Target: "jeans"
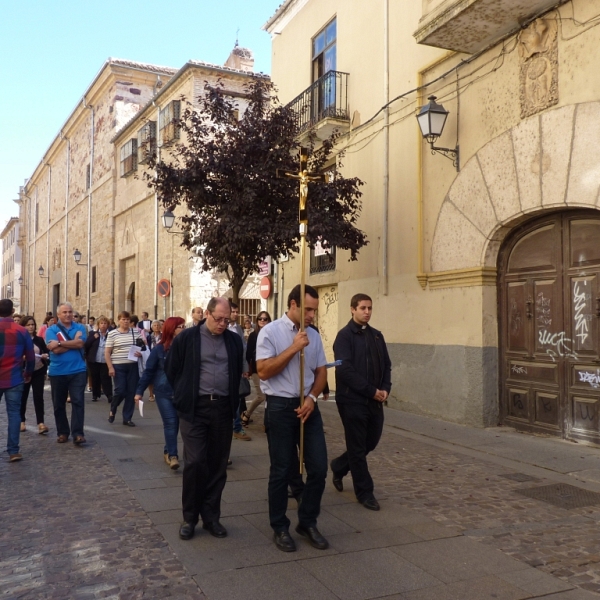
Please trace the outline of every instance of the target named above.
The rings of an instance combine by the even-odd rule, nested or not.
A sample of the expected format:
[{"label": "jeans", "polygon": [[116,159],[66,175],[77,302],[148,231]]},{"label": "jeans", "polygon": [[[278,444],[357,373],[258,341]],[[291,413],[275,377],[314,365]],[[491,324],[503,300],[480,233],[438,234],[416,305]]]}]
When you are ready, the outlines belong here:
[{"label": "jeans", "polygon": [[24,384],[22,383],[11,388],[0,389],[0,401],[3,395],[5,398],[8,423],[7,451],[10,456],[19,452],[20,430],[20,414],[21,400]]},{"label": "jeans", "polygon": [[44,367],[34,371],[30,382],[24,384],[21,402],[21,422],[26,422],[26,408],[30,390],[31,388],[33,391],[33,401],[38,425],[44,422],[45,411],[44,408],[44,400],[43,396],[45,380],[48,368]]},{"label": "jeans", "polygon": [[[84,394],[87,381],[87,371],[81,371],[81,372],[69,375],[50,376],[55,421],[58,436],[72,434],[73,438],[84,435]],[[71,402],[71,426],[69,423],[66,412],[66,402],[69,395]]]},{"label": "jeans", "polygon": [[231,406],[228,398],[206,402],[197,399],[192,422],[181,419],[180,426],[183,442],[183,458],[184,462],[182,496],[183,518],[185,522],[197,524],[199,515],[205,523],[219,521],[221,512],[221,497],[227,478],[226,468],[232,441],[232,429]]},{"label": "jeans", "polygon": [[131,362],[123,364],[113,364],[115,370],[113,399],[111,403],[111,413],[116,416],[117,409],[124,399],[123,414],[123,423],[131,421],[134,412],[135,404],[134,398],[137,385],[139,381],[139,374],[138,363]]},{"label": "jeans", "polygon": [[171,397],[161,394],[157,392],[155,398],[156,403],[163,422],[165,441],[164,453],[170,456],[178,457],[177,442],[177,438],[179,430],[179,420],[177,412],[173,404]]},{"label": "jeans", "polygon": [[[270,467],[268,490],[270,525],[276,533],[289,530],[290,522],[286,515],[288,500],[287,493],[288,483],[292,474],[291,469],[298,468],[297,447],[299,443],[300,421],[295,410],[299,405],[299,398],[287,398],[276,396],[267,396],[267,406],[265,412],[265,423],[269,445]],[[321,498],[324,490],[327,471],[327,451],[323,429],[322,418],[318,407],[315,403],[315,409],[304,425],[304,459],[307,475],[298,512],[299,524],[304,527],[315,527],[320,511]]]},{"label": "jeans", "polygon": [[381,437],[384,423],[384,413],[382,403],[370,399],[367,404],[337,402],[337,406],[344,428],[347,451],[332,461],[331,467],[335,475],[341,478],[351,472],[355,494],[358,501],[363,502],[373,498],[374,484],[368,468],[367,455],[375,449]]}]

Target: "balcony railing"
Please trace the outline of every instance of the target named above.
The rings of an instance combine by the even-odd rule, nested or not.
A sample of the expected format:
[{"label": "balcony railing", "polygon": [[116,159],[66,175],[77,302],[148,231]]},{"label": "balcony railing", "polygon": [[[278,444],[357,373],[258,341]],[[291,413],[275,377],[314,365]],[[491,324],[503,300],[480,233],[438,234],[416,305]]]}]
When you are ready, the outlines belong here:
[{"label": "balcony railing", "polygon": [[347,95],[348,87],[348,73],[329,71],[287,105],[297,114],[298,134],[314,126],[321,121],[328,118],[343,121],[349,121],[349,115]]},{"label": "balcony railing", "polygon": [[335,271],[336,267],[336,250],[335,246],[331,246],[326,252],[319,248],[316,253],[314,248],[310,250],[310,275],[330,271]]}]

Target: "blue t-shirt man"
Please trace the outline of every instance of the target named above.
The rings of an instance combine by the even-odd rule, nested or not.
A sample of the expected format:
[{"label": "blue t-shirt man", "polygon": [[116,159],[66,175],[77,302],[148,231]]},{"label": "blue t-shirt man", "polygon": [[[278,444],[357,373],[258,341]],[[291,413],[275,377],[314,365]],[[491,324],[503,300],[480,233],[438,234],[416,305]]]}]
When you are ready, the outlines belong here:
[{"label": "blue t-shirt man", "polygon": [[[83,351],[79,349],[72,349],[67,352],[56,354],[51,352],[50,357],[49,376],[70,375],[86,371],[86,364],[83,355]],[[80,338],[85,342],[87,335],[87,331],[85,326],[81,324],[73,322],[68,326],[61,322],[60,325],[67,333],[70,339],[74,340],[78,332],[82,332]],[[64,341],[66,338],[58,325],[54,324],[46,330],[46,343],[53,341]]]}]

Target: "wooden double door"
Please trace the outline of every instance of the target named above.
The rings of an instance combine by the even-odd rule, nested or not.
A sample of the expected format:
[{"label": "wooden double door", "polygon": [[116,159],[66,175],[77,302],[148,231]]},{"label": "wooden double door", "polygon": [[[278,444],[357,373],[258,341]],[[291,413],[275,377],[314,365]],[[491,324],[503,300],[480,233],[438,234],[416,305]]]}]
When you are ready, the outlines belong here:
[{"label": "wooden double door", "polygon": [[512,233],[505,243],[499,257],[499,303],[501,418],[503,423],[526,431],[549,434],[600,443],[600,352],[599,341],[600,305],[600,212],[583,210],[557,213],[527,223]]}]

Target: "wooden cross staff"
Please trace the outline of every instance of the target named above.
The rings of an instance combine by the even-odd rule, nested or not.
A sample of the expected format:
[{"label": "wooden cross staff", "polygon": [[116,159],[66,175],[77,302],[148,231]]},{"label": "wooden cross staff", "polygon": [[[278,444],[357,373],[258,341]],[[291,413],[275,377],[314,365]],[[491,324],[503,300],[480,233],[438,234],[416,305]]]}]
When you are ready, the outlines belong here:
[{"label": "wooden cross staff", "polygon": [[[284,177],[299,180],[299,231],[301,239],[300,253],[301,263],[300,316],[300,330],[302,333],[305,329],[304,317],[305,313],[305,288],[306,258],[306,239],[308,228],[308,214],[307,210],[308,188],[308,183],[312,181],[319,181],[328,183],[330,179],[329,174],[312,174],[308,172],[308,149],[301,147],[299,155],[300,161],[300,169],[298,173],[292,173],[277,169],[277,177]],[[300,352],[300,382],[299,386],[300,408],[304,403],[304,369],[305,365],[304,354],[304,348]],[[300,428],[299,457],[301,475],[303,472],[304,442],[304,424],[301,420]]]}]

